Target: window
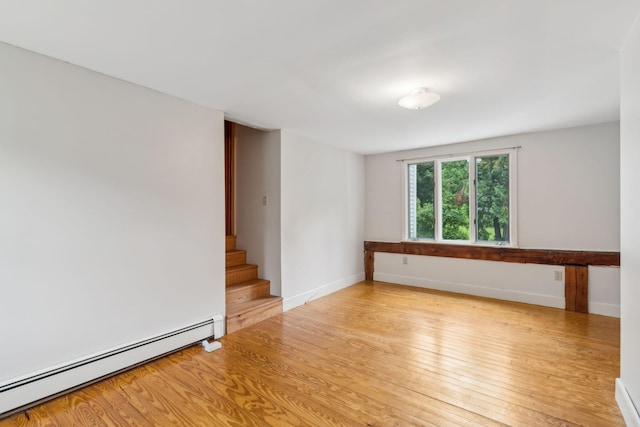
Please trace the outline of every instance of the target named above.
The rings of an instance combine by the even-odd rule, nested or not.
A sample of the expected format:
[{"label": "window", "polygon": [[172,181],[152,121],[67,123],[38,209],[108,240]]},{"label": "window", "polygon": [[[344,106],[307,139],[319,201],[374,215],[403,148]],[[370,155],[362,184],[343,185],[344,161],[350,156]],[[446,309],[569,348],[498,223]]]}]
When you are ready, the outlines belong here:
[{"label": "window", "polygon": [[407,189],[407,240],[427,240],[486,244],[515,245],[515,152],[497,152],[439,159],[427,159],[415,161],[406,161]]}]

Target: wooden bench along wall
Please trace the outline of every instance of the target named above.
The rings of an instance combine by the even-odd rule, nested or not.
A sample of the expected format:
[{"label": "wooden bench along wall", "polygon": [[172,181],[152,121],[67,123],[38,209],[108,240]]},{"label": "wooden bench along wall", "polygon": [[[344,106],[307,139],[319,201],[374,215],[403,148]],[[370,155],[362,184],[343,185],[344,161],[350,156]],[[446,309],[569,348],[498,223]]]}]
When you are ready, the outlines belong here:
[{"label": "wooden bench along wall", "polygon": [[365,280],[373,280],[375,252],[455,258],[520,263],[527,263],[564,266],[566,310],[587,313],[588,309],[588,266],[620,266],[620,252],[576,251],[541,249],[525,249],[497,246],[493,247],[483,246],[418,242],[380,242],[364,241],[364,252]]}]

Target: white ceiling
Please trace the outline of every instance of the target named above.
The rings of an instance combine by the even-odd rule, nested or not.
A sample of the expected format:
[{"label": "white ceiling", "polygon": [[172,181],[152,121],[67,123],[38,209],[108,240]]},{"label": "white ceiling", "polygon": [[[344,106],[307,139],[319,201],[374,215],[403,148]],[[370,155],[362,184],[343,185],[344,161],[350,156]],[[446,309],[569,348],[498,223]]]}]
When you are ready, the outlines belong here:
[{"label": "white ceiling", "polygon": [[[308,138],[362,153],[389,151],[617,120],[619,116],[619,51],[640,8],[638,0],[91,0],[0,0],[0,40],[226,112],[226,118],[265,129],[288,129]],[[443,96],[435,106],[419,111],[402,110],[396,100],[417,86],[426,86]]]}]

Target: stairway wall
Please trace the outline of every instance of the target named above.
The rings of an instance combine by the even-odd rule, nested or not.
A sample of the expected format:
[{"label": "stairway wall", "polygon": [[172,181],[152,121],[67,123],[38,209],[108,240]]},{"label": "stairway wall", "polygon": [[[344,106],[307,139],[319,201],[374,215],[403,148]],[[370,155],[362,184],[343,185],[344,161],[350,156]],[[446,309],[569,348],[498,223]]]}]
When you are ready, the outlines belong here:
[{"label": "stairway wall", "polygon": [[[266,132],[242,126],[237,126],[237,226],[238,246],[248,251],[247,262],[260,265],[260,276],[271,281],[271,294],[283,296],[285,310],[364,280],[362,249],[364,237],[365,174],[363,156],[303,138],[287,130]],[[263,204],[263,196],[268,196],[268,206]]]},{"label": "stairway wall", "polygon": [[[259,265],[261,277],[271,281],[271,295],[281,295],[281,234],[280,217],[281,213],[280,180],[280,131],[265,132],[237,124],[237,136],[236,202],[237,246],[247,250],[247,262]],[[264,205],[263,199],[266,195],[269,204]]]},{"label": "stairway wall", "polygon": [[364,183],[364,156],[306,139],[283,129],[281,152],[281,177],[282,217],[281,221],[282,243],[282,292],[285,310],[364,280],[363,257],[365,188]]}]

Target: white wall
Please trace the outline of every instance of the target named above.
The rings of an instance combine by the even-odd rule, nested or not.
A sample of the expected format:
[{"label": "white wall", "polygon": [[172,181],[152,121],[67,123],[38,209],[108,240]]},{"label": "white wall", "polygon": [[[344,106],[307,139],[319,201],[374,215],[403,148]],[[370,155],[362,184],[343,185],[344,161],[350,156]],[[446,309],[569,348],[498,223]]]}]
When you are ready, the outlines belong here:
[{"label": "white wall", "polygon": [[282,294],[286,310],[310,300],[363,280],[364,194],[364,160],[363,156],[305,139],[283,129],[281,151],[281,195],[282,199],[281,214],[282,252]]},{"label": "white wall", "polygon": [[640,425],[640,418],[637,413],[640,406],[640,312],[637,307],[640,301],[640,224],[637,220],[640,216],[640,200],[638,196],[638,183],[640,183],[640,169],[637,161],[640,156],[640,76],[640,23],[636,22],[623,48],[621,60],[621,240],[621,380],[618,385],[617,397],[628,425]]},{"label": "white wall", "polygon": [[224,226],[223,113],[212,110],[33,53],[0,43],[0,288],[0,382],[24,374],[196,322],[224,311]]},{"label": "white wall", "polygon": [[[518,153],[518,245],[523,248],[594,250],[617,251],[620,245],[619,218],[619,123],[598,125],[512,136],[423,149],[366,156],[366,240],[381,241],[401,241],[403,221],[402,168],[398,159],[421,157],[521,146]],[[376,279],[443,289],[559,307],[564,307],[564,281],[554,281],[554,266],[530,266],[460,260],[434,260],[427,257],[412,257],[408,265],[402,265],[402,255],[376,254]],[[619,312],[619,268],[590,268],[590,308],[592,312],[616,316]]]},{"label": "white wall", "polygon": [[[271,281],[271,295],[281,295],[281,252],[280,207],[281,203],[280,190],[280,131],[265,132],[240,125],[237,126],[236,217],[237,247],[247,250],[247,262],[259,265],[259,276]],[[267,205],[262,204],[264,196],[268,198]]]}]

